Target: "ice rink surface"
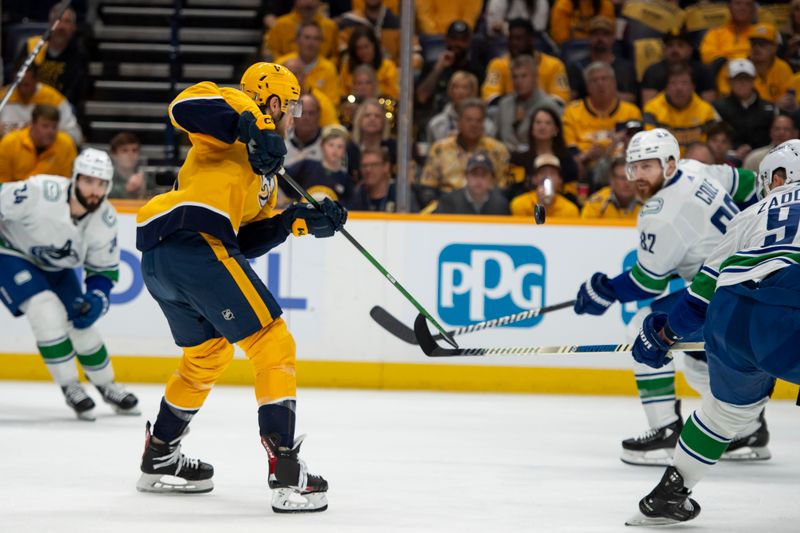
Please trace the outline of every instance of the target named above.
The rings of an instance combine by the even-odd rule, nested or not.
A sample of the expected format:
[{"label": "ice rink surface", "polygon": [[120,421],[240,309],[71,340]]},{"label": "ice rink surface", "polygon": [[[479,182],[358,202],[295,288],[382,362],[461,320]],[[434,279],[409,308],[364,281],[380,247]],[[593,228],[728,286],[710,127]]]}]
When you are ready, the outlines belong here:
[{"label": "ice rink surface", "polygon": [[[146,418],[155,416],[163,386],[131,385],[142,401],[143,417],[119,417],[100,404],[96,423],[76,421],[54,383],[0,381],[0,475],[0,531],[141,532],[412,532],[595,532],[636,531],[623,525],[640,499],[659,480],[663,469],[626,466],[618,460],[619,440],[644,430],[644,415],[633,397],[556,396],[327,390],[300,390],[298,433],[308,432],[301,457],[330,483],[328,512],[306,515],[276,515],[271,511],[266,483],[266,455],[258,440],[254,395],[248,387],[217,387],[192,425],[192,433],[184,441],[184,451],[215,466],[215,489],[211,494],[167,496],[135,492]],[[694,492],[703,509],[697,520],[667,529],[724,532],[797,532],[800,515],[800,409],[789,402],[774,402],[767,408],[773,459],[759,464],[719,464]],[[684,417],[697,405],[697,400],[684,403]]]}]

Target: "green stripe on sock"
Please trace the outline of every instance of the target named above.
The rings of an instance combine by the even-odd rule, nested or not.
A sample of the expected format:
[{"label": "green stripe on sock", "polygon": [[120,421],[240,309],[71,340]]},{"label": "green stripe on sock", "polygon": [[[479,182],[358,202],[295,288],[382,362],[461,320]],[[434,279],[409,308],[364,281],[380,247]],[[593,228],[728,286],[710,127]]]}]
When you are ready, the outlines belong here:
[{"label": "green stripe on sock", "polygon": [[637,263],[633,267],[630,272],[631,277],[646,290],[658,293],[663,292],[666,288],[669,282],[669,277],[667,276],[663,278],[655,278],[646,273]]},{"label": "green stripe on sock", "polygon": [[711,462],[716,462],[725,451],[730,441],[721,441],[711,436],[699,427],[692,416],[687,420],[681,433],[680,438],[684,445],[694,453]]},{"label": "green stripe on sock", "polygon": [[82,366],[87,367],[94,367],[99,366],[103,364],[107,361],[108,357],[107,351],[104,345],[100,345],[102,346],[95,352],[91,354],[78,354],[78,359]]},{"label": "green stripe on sock", "polygon": [[636,381],[640,396],[643,399],[655,397],[675,395],[675,383],[674,376],[669,376],[652,379],[637,379]]},{"label": "green stripe on sock", "polygon": [[62,359],[73,353],[73,347],[69,338],[55,344],[46,346],[39,344],[38,347],[40,353],[45,360],[52,359]]}]

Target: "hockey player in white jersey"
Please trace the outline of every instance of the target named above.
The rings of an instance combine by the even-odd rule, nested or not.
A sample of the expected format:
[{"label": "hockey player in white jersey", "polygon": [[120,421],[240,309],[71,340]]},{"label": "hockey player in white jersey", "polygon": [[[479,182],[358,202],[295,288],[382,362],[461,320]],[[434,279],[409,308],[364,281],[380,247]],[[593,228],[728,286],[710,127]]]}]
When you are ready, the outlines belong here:
[{"label": "hockey player in white jersey", "polygon": [[[117,220],[115,210],[106,199],[113,175],[113,165],[107,153],[91,148],[83,151],[74,162],[72,178],[39,174],[23,181],[5,183],[0,186],[0,298],[14,316],[27,316],[39,350],[50,373],[63,392],[67,403],[81,420],[94,420],[94,402],[79,383],[77,367],[74,360],[76,356],[91,383],[95,385],[104,400],[119,414],[139,414],[136,396],[115,384],[113,369],[105,346],[93,324],[108,310],[110,289],[117,280],[120,252],[117,246]],[[83,266],[85,273],[85,291],[81,288],[75,269]]]},{"label": "hockey player in white jersey", "polygon": [[767,196],[737,216],[677,304],[667,313],[651,313],[645,320],[633,347],[634,358],[657,369],[668,360],[668,346],[702,325],[707,351],[711,394],[703,398],[702,406],[688,419],[681,433],[673,462],[653,491],[640,501],[638,514],[628,521],[628,525],[659,525],[692,520],[701,511],[697,502],[690,498],[691,490],[720,458],[733,437],[757,420],[773,389],[777,377],[800,385],[800,261],[800,140],[790,140],[771,150],[761,162],[758,176],[760,189]]},{"label": "hockey player in white jersey", "polygon": [[[650,299],[665,291],[671,278],[680,277],[689,282],[699,270],[704,260],[725,233],[727,226],[739,211],[737,204],[745,205],[755,199],[755,174],[722,165],[705,165],[695,161],[679,161],[679,146],[673,135],[663,128],[637,133],[631,140],[626,153],[628,177],[635,182],[640,199],[645,202],[638,219],[639,242],[636,265],[611,280],[603,273],[596,273],[580,287],[574,308],[576,313],[603,314],[615,301],[626,302]],[[671,460],[683,422],[680,412],[680,403],[675,396],[675,369],[672,363],[658,369],[634,362],[637,385],[650,428],[640,436],[624,440],[621,459],[628,464],[665,465]],[[727,459],[765,459],[769,457],[767,424],[760,420],[755,422],[731,448]],[[694,389],[704,395],[709,388],[704,351],[687,353],[684,359],[687,379]],[[640,311],[628,327],[632,338],[635,334],[648,310],[669,310],[681,295],[680,291],[659,299]],[[686,341],[701,340],[700,331]]]}]

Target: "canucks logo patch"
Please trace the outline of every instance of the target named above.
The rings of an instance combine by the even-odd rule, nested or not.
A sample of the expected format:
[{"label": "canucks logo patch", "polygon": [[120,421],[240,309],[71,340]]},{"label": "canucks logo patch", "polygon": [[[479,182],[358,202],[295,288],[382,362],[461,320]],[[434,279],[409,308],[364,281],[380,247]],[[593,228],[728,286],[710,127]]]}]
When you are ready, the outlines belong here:
[{"label": "canucks logo patch", "polygon": [[640,216],[659,213],[663,207],[663,198],[653,198],[645,203],[642,207],[640,211]]}]

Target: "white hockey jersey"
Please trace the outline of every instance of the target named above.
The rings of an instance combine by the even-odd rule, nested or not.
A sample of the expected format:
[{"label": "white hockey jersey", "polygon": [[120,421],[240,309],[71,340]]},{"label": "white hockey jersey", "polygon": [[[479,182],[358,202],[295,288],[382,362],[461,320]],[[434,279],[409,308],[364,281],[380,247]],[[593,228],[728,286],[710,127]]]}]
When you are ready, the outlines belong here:
[{"label": "white hockey jersey", "polygon": [[636,263],[629,273],[631,279],[639,290],[619,295],[623,302],[642,298],[646,293],[650,296],[657,295],[665,290],[670,279],[676,275],[690,282],[720,240],[739,209],[737,203],[746,203],[755,196],[755,174],[749,171],[735,169],[725,165],[706,165],[693,160],[681,160],[678,165],[678,172],[651,198],[642,206],[638,220],[639,244]]},{"label": "white hockey jersey", "polygon": [[0,184],[0,254],[9,254],[25,258],[44,270],[54,271],[85,266],[86,275],[102,274],[117,282],[120,253],[117,243],[118,224],[115,208],[105,200],[98,209],[75,221],[70,214],[69,199],[71,180],[63,177],[47,175],[37,175],[23,181]]}]

